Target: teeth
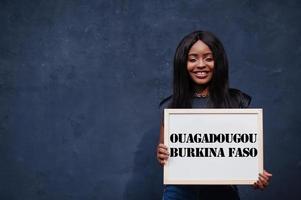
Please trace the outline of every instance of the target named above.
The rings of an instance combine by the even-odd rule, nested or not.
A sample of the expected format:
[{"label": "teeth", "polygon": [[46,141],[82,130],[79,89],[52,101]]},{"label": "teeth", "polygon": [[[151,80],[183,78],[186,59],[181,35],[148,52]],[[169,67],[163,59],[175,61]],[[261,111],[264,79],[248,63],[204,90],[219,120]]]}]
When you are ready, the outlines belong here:
[{"label": "teeth", "polygon": [[206,75],[208,73],[206,72],[198,72],[195,74],[200,75]]}]

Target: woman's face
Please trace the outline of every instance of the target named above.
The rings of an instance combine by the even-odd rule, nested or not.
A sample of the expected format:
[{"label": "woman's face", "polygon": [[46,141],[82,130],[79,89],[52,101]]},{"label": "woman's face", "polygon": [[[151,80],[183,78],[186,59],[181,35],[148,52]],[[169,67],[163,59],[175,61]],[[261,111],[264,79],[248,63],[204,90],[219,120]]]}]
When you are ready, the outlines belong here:
[{"label": "woman's face", "polygon": [[214,67],[214,61],[212,52],[208,46],[203,42],[199,40],[195,43],[194,43],[190,50],[188,54],[187,67],[188,72],[192,80],[198,85],[204,85],[210,82],[211,78],[212,79]]}]

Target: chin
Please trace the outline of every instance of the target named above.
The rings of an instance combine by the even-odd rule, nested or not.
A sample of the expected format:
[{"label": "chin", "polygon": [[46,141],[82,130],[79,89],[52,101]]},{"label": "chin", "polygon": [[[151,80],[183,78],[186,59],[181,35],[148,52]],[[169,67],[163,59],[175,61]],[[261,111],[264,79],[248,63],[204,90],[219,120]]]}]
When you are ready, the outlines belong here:
[{"label": "chin", "polygon": [[198,85],[205,85],[209,83],[210,81],[210,79],[200,79],[202,80],[198,79],[193,79],[194,83],[196,83]]}]

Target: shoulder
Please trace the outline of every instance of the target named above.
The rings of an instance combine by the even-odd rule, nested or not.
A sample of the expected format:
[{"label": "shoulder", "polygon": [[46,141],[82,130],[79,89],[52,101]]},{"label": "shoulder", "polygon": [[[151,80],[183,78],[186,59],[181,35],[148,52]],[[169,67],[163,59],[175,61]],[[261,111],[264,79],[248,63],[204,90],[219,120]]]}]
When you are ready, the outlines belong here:
[{"label": "shoulder", "polygon": [[159,105],[159,108],[164,109],[164,108],[168,108],[169,107],[172,100],[172,95],[171,95],[167,97],[162,100]]},{"label": "shoulder", "polygon": [[234,103],[238,106],[237,107],[241,108],[245,108],[249,107],[251,100],[252,99],[251,96],[237,89],[231,88],[230,87],[229,92],[230,98],[232,102],[236,102]]}]

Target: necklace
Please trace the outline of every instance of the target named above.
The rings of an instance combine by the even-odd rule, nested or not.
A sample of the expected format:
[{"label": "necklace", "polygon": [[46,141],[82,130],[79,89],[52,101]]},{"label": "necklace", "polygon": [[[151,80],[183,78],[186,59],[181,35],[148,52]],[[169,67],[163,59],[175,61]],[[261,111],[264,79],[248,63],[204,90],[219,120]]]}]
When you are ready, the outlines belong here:
[{"label": "necklace", "polygon": [[209,96],[209,94],[208,93],[204,94],[195,92],[194,95],[195,96],[200,98],[204,98]]}]

